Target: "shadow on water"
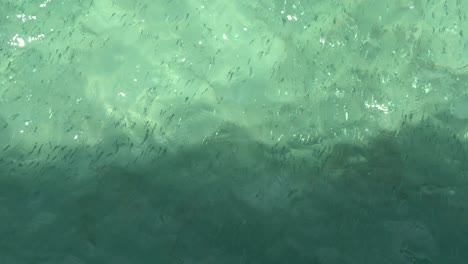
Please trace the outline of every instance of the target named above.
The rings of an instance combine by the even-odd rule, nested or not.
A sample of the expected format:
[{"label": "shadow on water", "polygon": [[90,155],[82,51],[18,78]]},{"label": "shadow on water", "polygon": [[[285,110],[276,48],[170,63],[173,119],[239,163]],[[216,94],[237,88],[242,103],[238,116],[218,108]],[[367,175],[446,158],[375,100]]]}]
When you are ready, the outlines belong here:
[{"label": "shadow on water", "polygon": [[[417,124],[406,124],[398,131],[383,131],[365,144],[341,143],[323,147],[323,151],[310,152],[311,157],[295,157],[292,151],[280,145],[269,145],[249,140],[247,131],[238,128],[234,136],[168,151],[160,147],[151,158],[134,165],[123,165],[136,154],[97,162],[95,149],[80,148],[73,157],[63,157],[68,153],[65,148],[54,162],[23,162],[1,156],[0,213],[1,224],[0,260],[5,263],[33,261],[37,263],[104,263],[145,263],[152,260],[165,263],[458,263],[467,258],[466,243],[468,209],[465,202],[468,197],[468,147],[442,123],[434,119],[426,119]],[[53,153],[51,148],[42,151]]]}]

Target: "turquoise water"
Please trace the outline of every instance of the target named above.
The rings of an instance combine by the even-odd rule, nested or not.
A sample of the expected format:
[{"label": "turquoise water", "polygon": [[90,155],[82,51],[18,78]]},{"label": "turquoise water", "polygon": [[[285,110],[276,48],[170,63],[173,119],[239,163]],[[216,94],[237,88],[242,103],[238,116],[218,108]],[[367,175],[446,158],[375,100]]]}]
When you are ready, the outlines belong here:
[{"label": "turquoise water", "polygon": [[460,1],[234,1],[53,1],[1,1],[0,8],[0,263],[338,263],[387,263],[392,264],[463,263],[468,259],[466,237],[468,233],[468,90],[467,3]]}]

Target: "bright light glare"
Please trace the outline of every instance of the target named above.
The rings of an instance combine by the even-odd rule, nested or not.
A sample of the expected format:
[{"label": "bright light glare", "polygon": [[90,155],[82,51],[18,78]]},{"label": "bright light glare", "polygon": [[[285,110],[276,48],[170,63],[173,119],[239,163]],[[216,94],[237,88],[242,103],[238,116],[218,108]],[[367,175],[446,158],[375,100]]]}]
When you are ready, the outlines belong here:
[{"label": "bright light glare", "polygon": [[19,38],[19,34],[16,34],[16,35],[12,37],[10,41],[7,43],[10,44],[12,46],[18,47],[22,47],[26,46],[26,43],[30,43],[34,41],[40,40],[44,38],[45,38],[45,36],[44,34],[40,34],[37,36],[30,36],[25,40],[24,38],[20,37]]}]

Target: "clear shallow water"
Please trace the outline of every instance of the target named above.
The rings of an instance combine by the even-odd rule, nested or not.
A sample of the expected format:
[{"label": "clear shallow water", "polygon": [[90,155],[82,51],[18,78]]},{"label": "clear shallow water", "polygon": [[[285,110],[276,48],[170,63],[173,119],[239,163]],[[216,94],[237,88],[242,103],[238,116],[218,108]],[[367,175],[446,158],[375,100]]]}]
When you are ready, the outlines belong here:
[{"label": "clear shallow water", "polygon": [[1,2],[0,45],[0,216],[0,259],[6,263],[241,263],[462,263],[466,258],[467,176],[466,69],[465,4],[455,1],[439,2],[381,1],[304,2],[268,1],[227,3],[220,1],[127,2],[123,1],[65,1],[25,2]]}]

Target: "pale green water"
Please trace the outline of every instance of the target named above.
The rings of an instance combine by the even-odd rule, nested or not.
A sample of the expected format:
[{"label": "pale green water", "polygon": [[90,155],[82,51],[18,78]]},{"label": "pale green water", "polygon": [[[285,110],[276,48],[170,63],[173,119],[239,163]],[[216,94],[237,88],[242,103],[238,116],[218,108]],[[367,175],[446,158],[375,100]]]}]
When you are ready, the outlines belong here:
[{"label": "pale green water", "polygon": [[0,263],[214,263],[357,263],[409,264],[464,263],[468,258],[468,203],[468,61],[467,2],[463,1],[215,1],[0,1]]}]

